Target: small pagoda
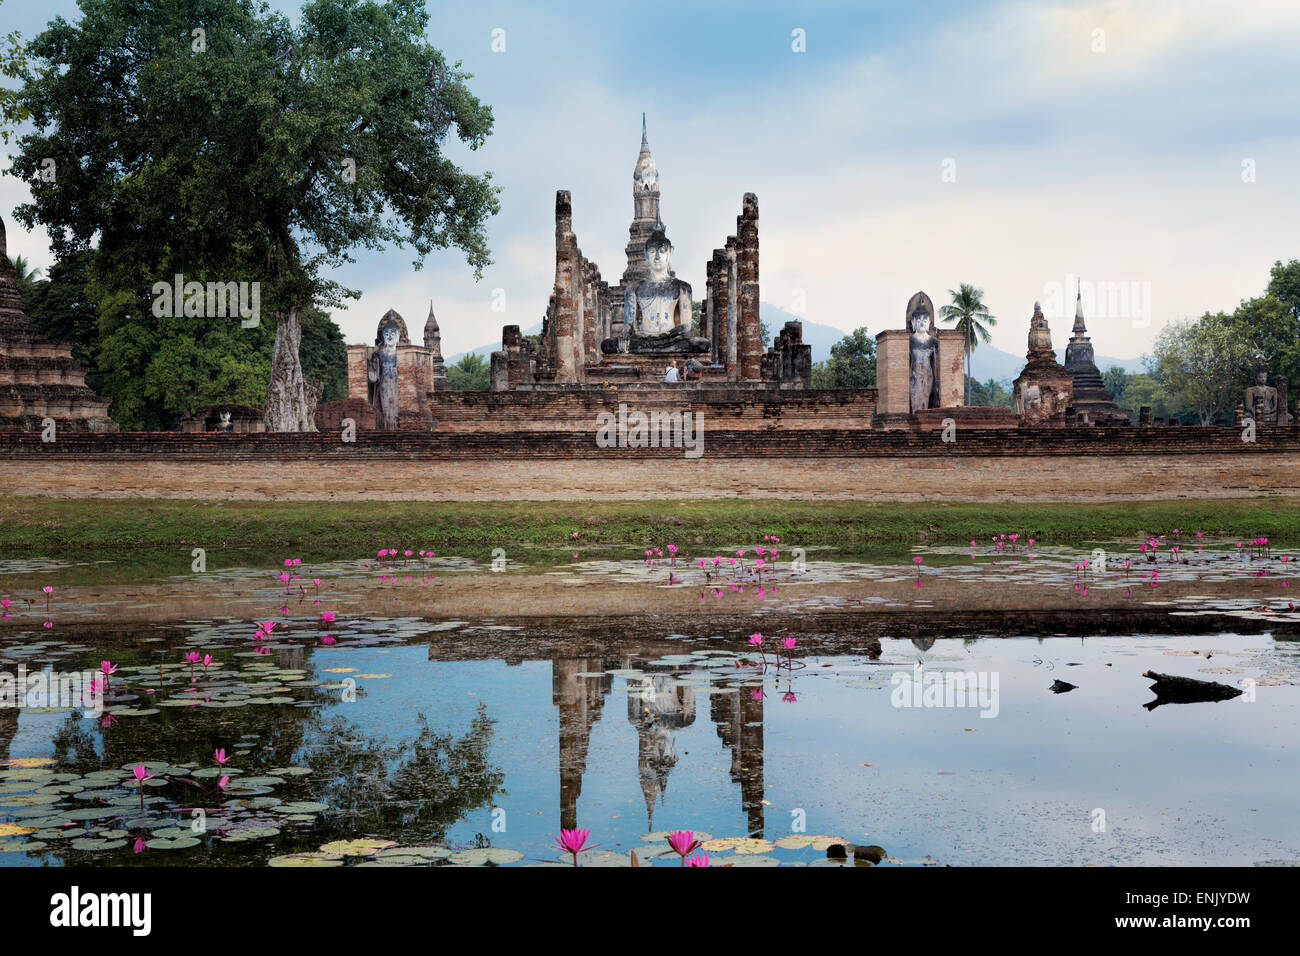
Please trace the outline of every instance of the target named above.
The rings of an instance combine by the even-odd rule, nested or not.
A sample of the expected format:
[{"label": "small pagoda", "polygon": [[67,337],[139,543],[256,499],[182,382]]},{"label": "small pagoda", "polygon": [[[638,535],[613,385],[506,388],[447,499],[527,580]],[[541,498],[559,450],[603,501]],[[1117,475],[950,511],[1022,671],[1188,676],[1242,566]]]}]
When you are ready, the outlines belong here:
[{"label": "small pagoda", "polygon": [[116,432],[119,426],[108,416],[109,403],[85,384],[86,372],[73,358],[71,344],[52,341],[37,330],[25,312],[14,267],[8,258],[4,222],[0,219],[0,431],[43,431],[49,418],[55,422],[55,432]]}]

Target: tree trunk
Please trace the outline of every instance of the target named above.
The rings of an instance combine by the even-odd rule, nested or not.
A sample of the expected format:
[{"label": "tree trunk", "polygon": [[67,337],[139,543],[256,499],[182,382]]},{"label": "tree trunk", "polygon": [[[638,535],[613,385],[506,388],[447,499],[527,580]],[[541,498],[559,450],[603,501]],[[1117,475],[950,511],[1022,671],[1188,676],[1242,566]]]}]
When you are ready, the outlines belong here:
[{"label": "tree trunk", "polygon": [[301,305],[294,304],[286,315],[278,313],[271,367],[271,375],[264,410],[264,423],[267,432],[315,432],[314,415],[319,389],[304,379],[299,357],[301,334]]}]

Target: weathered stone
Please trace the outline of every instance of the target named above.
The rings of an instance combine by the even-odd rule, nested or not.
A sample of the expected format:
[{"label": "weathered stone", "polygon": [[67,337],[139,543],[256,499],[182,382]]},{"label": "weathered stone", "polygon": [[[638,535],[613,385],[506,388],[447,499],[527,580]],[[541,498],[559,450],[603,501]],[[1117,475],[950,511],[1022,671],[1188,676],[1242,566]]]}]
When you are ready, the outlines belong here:
[{"label": "weathered stone", "polygon": [[0,430],[42,430],[44,419],[53,419],[57,432],[116,431],[118,426],[108,415],[109,401],[101,397],[85,384],[86,371],[72,358],[72,345],[53,341],[38,332],[26,315],[17,285],[15,270],[8,256],[4,223],[0,219]]}]

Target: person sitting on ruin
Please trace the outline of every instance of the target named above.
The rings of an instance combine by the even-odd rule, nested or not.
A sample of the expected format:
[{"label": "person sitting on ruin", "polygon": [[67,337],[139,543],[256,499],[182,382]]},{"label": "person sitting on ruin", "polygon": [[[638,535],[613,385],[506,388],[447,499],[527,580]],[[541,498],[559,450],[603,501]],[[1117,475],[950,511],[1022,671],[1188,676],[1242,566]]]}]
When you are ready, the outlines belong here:
[{"label": "person sitting on ruin", "polygon": [[680,382],[678,369],[675,360],[667,366],[663,380],[666,383],[676,383]]}]

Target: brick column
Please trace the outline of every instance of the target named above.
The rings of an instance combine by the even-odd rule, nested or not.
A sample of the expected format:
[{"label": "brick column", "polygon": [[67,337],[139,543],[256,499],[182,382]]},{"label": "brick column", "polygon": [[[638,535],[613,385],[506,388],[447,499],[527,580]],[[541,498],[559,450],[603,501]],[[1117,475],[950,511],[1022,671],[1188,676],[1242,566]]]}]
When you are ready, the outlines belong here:
[{"label": "brick column", "polygon": [[739,288],[737,262],[737,241],[734,236],[728,238],[726,245],[725,282],[726,323],[722,331],[725,337],[728,381],[737,381],[740,376],[738,353],[738,294]]},{"label": "brick column", "polygon": [[574,296],[574,280],[576,251],[571,226],[572,217],[570,194],[567,190],[558,190],[556,198],[556,271],[554,291],[555,306],[554,319],[555,353],[554,357],[555,381],[565,383],[577,382],[577,371],[574,360],[575,353],[576,307]]},{"label": "brick column", "polygon": [[738,258],[737,265],[739,286],[738,347],[741,381],[756,381],[760,379],[762,346],[759,325],[759,270],[758,201],[753,193],[745,193],[742,214],[738,219]]}]

